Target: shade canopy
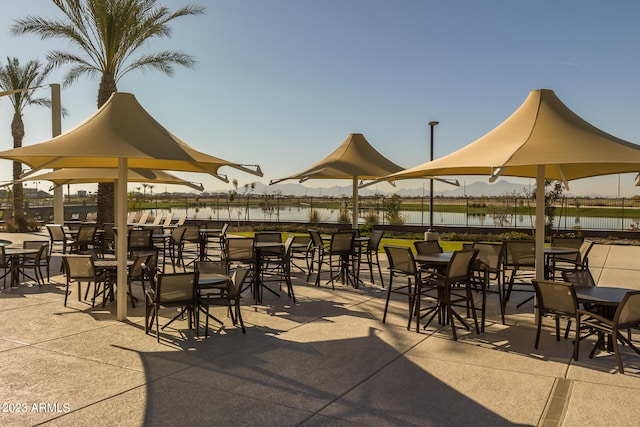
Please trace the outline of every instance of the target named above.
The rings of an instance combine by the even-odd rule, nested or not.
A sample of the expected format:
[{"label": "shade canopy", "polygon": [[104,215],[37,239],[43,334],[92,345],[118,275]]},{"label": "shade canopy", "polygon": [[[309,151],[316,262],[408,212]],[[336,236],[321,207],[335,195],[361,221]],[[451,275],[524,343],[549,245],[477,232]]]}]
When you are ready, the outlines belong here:
[{"label": "shade canopy", "polygon": [[[56,186],[70,184],[77,184],[107,182],[114,182],[118,177],[118,170],[111,168],[70,168],[66,169],[59,169],[46,173],[30,176],[19,181],[31,181],[44,180],[53,182]],[[199,191],[203,191],[202,184],[190,182],[165,171],[157,170],[135,169],[129,169],[127,176],[128,182],[146,182],[188,186],[189,187]]]},{"label": "shade canopy", "polygon": [[284,178],[273,180],[271,184],[294,179],[302,181],[309,179],[351,179],[355,177],[359,179],[374,179],[400,171],[404,169],[390,161],[371,146],[361,133],[353,133],[334,151],[325,158],[306,170]]},{"label": "shade canopy", "polygon": [[197,151],[163,127],[139,104],[132,93],[114,93],[104,105],[87,119],[72,129],[46,142],[0,152],[0,157],[18,161],[27,165],[34,170],[77,167],[90,168],[117,168],[119,158],[128,158],[128,168],[165,170],[194,172],[204,172],[225,180],[226,178],[218,174],[218,169],[223,166],[227,166],[260,176],[263,176],[259,168],[255,170]]},{"label": "shade canopy", "polygon": [[[521,106],[499,126],[474,142],[448,155],[406,170],[386,176],[383,180],[391,181],[437,175],[489,175],[492,181],[501,175],[536,178],[536,200],[544,200],[544,179],[559,180],[566,183],[570,180],[610,174],[640,171],[640,147],[604,132],[585,121],[568,108],[551,89],[532,90]],[[536,277],[543,278],[544,203],[536,203]]]},{"label": "shade canopy", "polygon": [[[106,103],[85,121],[69,131],[58,136],[47,142],[0,152],[0,158],[22,162],[32,168],[32,172],[40,169],[77,168],[117,168],[118,176],[115,184],[116,190],[116,224],[126,224],[127,208],[127,178],[129,168],[165,170],[207,173],[225,180],[227,178],[218,175],[218,169],[223,166],[228,166],[262,177],[259,166],[254,170],[197,151],[175,136],[161,125],[142,108],[133,95],[128,93],[113,93]],[[125,255],[127,251],[127,232],[118,233],[116,249],[118,255],[117,283],[126,283],[127,269]],[[124,321],[127,317],[127,299],[126,292],[119,292],[117,300],[117,318]]]},{"label": "shade canopy", "polygon": [[383,180],[415,178],[431,175],[487,175],[495,177],[500,175],[536,178],[538,165],[543,165],[545,178],[567,182],[571,180],[609,174],[635,172],[640,169],[640,147],[604,132],[585,121],[567,107],[551,89],[532,90],[522,105],[504,122],[481,138],[448,155],[386,177]]},{"label": "shade canopy", "polygon": [[283,181],[295,179],[303,182],[309,179],[352,179],[353,191],[352,227],[356,229],[358,220],[358,179],[375,179],[404,169],[389,160],[372,147],[361,133],[353,133],[334,151],[325,158],[311,167],[299,173],[283,178],[271,181],[270,184],[275,184]]}]

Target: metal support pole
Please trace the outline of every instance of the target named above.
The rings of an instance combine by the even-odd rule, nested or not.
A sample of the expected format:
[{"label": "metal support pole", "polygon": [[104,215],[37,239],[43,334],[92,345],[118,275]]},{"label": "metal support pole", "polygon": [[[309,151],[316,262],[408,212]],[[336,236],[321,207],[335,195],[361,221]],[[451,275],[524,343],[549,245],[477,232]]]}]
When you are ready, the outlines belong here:
[{"label": "metal support pole", "polygon": [[[433,215],[433,198],[434,194],[433,179],[430,179],[429,214],[429,227],[428,232],[431,233],[436,232],[433,228],[433,222],[434,224]],[[430,130],[430,161],[434,161],[434,127],[439,124],[438,120],[429,122]]]}]

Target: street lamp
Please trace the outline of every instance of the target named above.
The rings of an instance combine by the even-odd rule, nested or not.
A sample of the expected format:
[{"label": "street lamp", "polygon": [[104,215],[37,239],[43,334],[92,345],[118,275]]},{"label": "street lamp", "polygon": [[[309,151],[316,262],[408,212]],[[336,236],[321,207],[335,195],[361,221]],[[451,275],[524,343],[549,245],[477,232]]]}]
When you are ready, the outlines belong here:
[{"label": "street lamp", "polygon": [[[430,180],[430,199],[429,212],[429,228],[425,236],[425,240],[437,240],[438,236],[433,227],[433,196],[434,192],[433,181],[433,177]],[[439,124],[438,120],[429,122],[430,130],[430,161],[434,161],[434,127]]]}]

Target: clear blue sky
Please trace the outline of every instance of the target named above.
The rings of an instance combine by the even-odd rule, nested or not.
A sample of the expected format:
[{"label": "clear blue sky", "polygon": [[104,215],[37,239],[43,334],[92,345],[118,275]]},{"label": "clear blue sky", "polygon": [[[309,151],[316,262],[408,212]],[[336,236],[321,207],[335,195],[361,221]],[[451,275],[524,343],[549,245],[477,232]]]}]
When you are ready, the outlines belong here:
[{"label": "clear blue sky", "polygon": [[[148,50],[178,49],[198,58],[197,70],[178,69],[172,78],[158,73],[129,73],[118,84],[119,90],[134,93],[142,105],[164,126],[198,150],[238,163],[260,164],[265,174],[261,182],[302,171],[333,151],[351,133],[362,133],[379,152],[405,168],[428,161],[429,121],[441,121],[435,132],[435,158],[443,156],[477,139],[506,119],[533,89],[552,88],[564,103],[586,120],[605,131],[632,142],[640,144],[640,2],[585,0],[523,2],[507,0],[432,1],[428,0],[202,0],[198,1],[166,0],[171,9],[195,2],[208,8],[204,15],[175,20],[173,38],[153,40]],[[34,35],[11,37],[7,30],[13,19],[31,15],[54,17],[58,12],[50,0],[23,0],[2,5],[0,41],[3,64],[7,57],[44,60],[49,49],[72,49],[57,40],[42,41]],[[63,131],[69,130],[95,111],[98,81],[84,78],[62,92],[62,103],[70,114],[63,121]],[[25,111],[25,146],[50,139],[50,112],[33,106]],[[570,182],[572,194],[618,193],[618,175]],[[11,112],[7,98],[0,98],[0,150],[12,148],[10,132]],[[231,186],[204,175],[181,175],[204,184],[207,191],[228,190]],[[639,193],[630,174],[620,176],[620,193],[628,197]],[[224,168],[220,171],[238,180],[241,186],[257,178]],[[10,162],[0,160],[0,180],[10,180]],[[311,179],[304,184],[312,187],[329,186],[337,183]],[[420,180],[398,182],[402,187],[422,187]],[[61,81],[62,70],[55,72],[52,82]],[[487,177],[465,177],[467,183]],[[392,189],[381,183],[381,191]]]}]

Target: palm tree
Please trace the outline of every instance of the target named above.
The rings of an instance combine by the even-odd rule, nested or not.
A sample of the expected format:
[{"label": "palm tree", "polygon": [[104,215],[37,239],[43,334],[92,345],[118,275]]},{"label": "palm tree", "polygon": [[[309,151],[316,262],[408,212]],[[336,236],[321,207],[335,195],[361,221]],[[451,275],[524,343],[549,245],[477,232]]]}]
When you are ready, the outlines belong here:
[{"label": "palm tree", "polygon": [[[53,68],[51,65],[44,66],[39,61],[31,60],[25,65],[20,65],[19,58],[8,58],[5,65],[0,64],[0,88],[6,91],[11,91],[41,86]],[[14,112],[11,125],[11,132],[13,139],[13,148],[21,147],[25,133],[24,124],[22,118],[25,107],[32,105],[51,107],[51,99],[34,97],[33,90],[15,92],[9,96]],[[22,183],[13,183],[13,215],[19,232],[27,232],[27,225],[24,208],[24,193]],[[20,178],[22,171],[22,162],[13,161],[13,177],[14,181]]]},{"label": "palm tree", "polygon": [[[47,57],[55,67],[59,67],[67,65],[71,67],[65,76],[64,85],[69,85],[83,75],[95,76],[100,75],[97,104],[98,109],[106,102],[112,93],[117,91],[117,83],[124,75],[133,70],[156,70],[172,76],[175,64],[191,68],[195,67],[195,60],[190,56],[180,52],[169,50],[134,57],[142,46],[154,37],[171,37],[169,22],[179,17],[204,13],[204,7],[189,5],[172,12],[165,6],[158,6],[156,0],[52,0],[65,16],[61,21],[32,16],[15,21],[9,31],[14,35],[31,33],[40,35],[42,39],[56,38],[65,40],[80,50],[80,54],[56,50],[49,52]],[[98,188],[98,223],[112,222],[114,217],[113,201],[114,187],[113,183],[99,183]]]}]

